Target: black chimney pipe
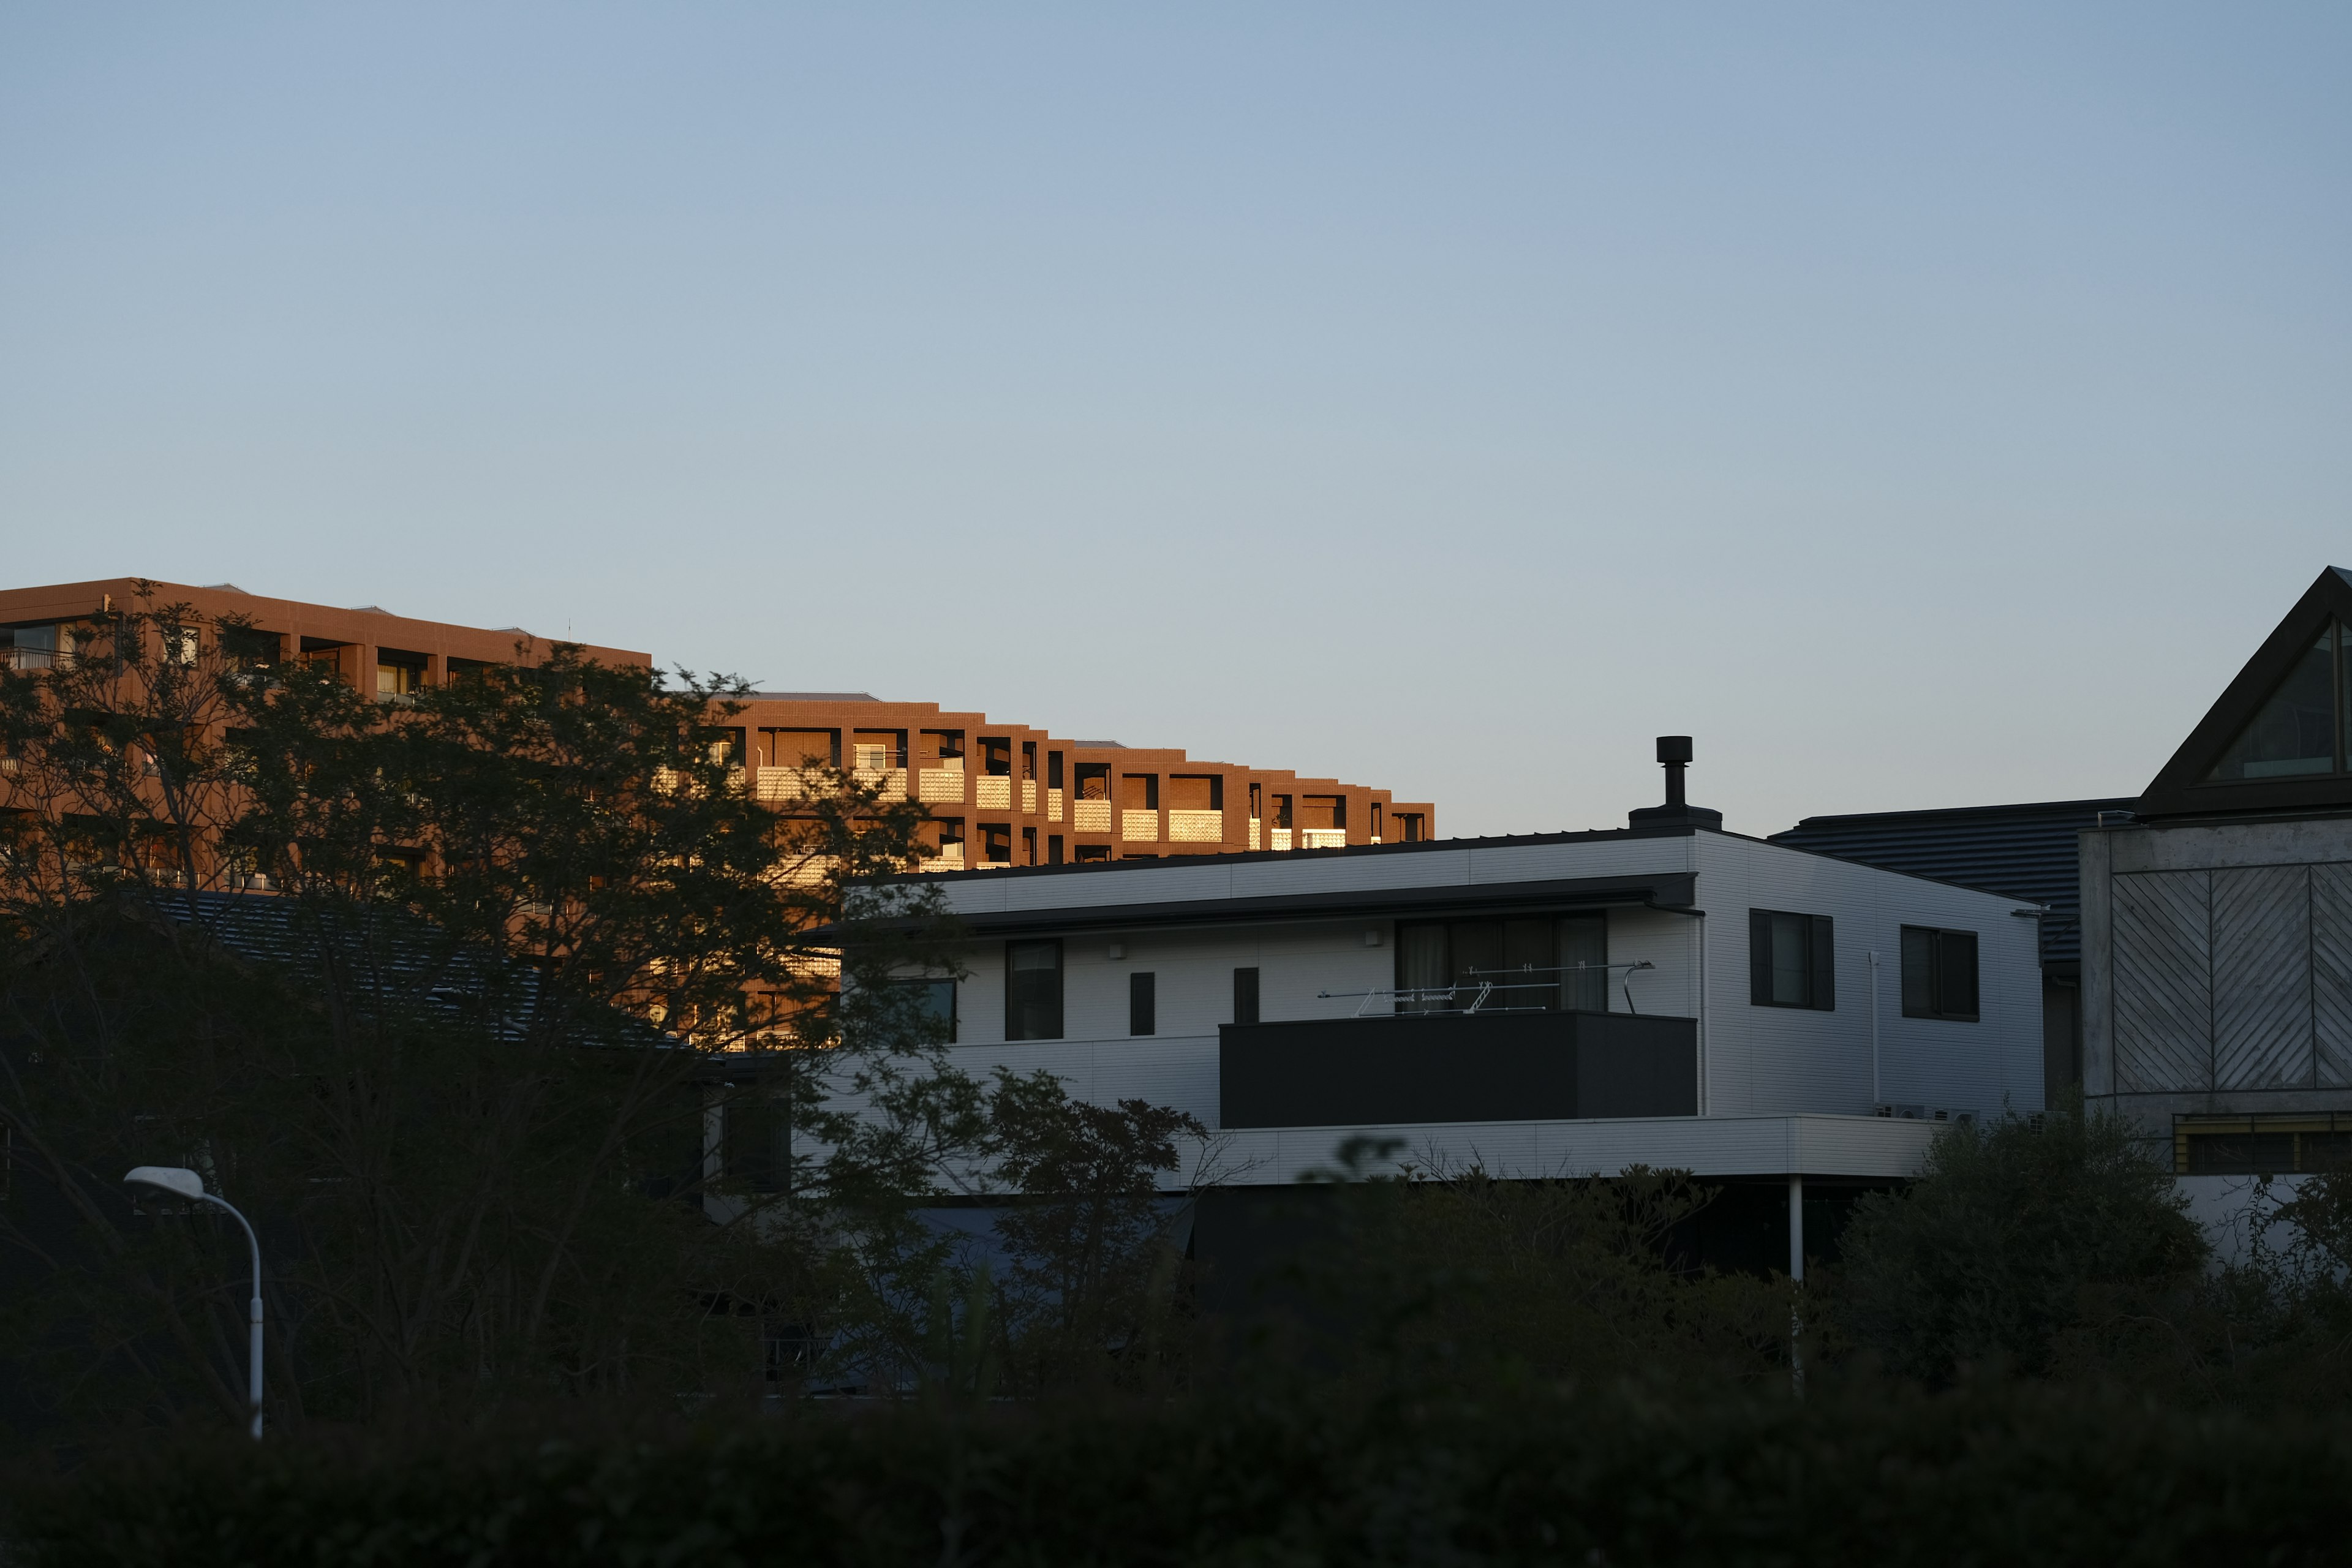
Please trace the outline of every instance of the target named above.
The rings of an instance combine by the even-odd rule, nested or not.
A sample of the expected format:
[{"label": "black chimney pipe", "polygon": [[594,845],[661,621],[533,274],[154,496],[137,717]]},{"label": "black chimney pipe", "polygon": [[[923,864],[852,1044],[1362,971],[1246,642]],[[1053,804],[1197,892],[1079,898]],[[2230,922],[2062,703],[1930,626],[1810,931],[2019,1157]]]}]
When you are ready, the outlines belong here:
[{"label": "black chimney pipe", "polygon": [[1692,736],[1657,736],[1655,755],[1665,771],[1665,800],[1664,805],[1634,809],[1629,813],[1629,825],[1634,827],[1657,826],[1702,826],[1721,828],[1721,812],[1688,805],[1685,796],[1685,768],[1694,757]]},{"label": "black chimney pipe", "polygon": [[1685,804],[1685,769],[1693,758],[1692,738],[1688,736],[1660,736],[1655,740],[1656,759],[1665,769],[1665,805],[1670,807],[1683,807]]}]

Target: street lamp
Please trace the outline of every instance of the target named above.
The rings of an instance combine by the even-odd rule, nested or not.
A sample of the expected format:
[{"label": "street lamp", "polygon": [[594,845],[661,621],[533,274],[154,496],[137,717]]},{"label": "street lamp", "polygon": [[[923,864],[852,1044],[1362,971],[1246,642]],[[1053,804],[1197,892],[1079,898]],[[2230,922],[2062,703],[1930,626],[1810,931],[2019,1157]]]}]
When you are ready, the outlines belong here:
[{"label": "street lamp", "polygon": [[225,1200],[205,1190],[203,1180],[194,1170],[173,1167],[140,1166],[128,1173],[124,1183],[152,1188],[194,1202],[209,1203],[227,1212],[245,1229],[251,1252],[253,1281],[249,1310],[249,1400],[251,1415],[250,1434],[256,1442],[263,1436],[263,1309],[260,1258],[255,1230],[241,1213]]}]

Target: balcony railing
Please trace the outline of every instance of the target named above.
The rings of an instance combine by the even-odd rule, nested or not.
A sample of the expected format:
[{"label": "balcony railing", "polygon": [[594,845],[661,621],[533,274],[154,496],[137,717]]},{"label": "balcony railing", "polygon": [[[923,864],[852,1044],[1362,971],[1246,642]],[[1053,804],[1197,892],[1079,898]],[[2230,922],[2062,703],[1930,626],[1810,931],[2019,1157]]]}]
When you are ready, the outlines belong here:
[{"label": "balcony railing", "polygon": [[1011,780],[1009,776],[992,775],[982,775],[975,781],[975,804],[980,809],[1010,810],[1012,801]]},{"label": "balcony railing", "polygon": [[1340,828],[1315,828],[1301,830],[1301,847],[1307,849],[1336,848],[1346,847],[1348,841],[1347,830]]},{"label": "balcony railing", "polygon": [[1065,792],[1057,787],[1047,790],[1047,816],[1049,822],[1061,823],[1065,816]]},{"label": "balcony railing", "polygon": [[960,768],[951,770],[939,767],[928,767],[919,771],[919,798],[924,803],[960,804],[965,800],[964,775]]},{"label": "balcony railing", "polygon": [[1022,811],[1026,815],[1034,815],[1038,809],[1039,786],[1034,779],[1024,779],[1021,785],[1022,796]]},{"label": "balcony railing", "polygon": [[1159,812],[1150,809],[1129,809],[1121,813],[1121,838],[1129,842],[1157,842],[1160,836]]},{"label": "balcony railing", "polygon": [[1269,830],[1269,848],[1274,851],[1290,851],[1293,847],[1294,830],[1286,827],[1276,827]]},{"label": "balcony railing", "polygon": [[1112,805],[1108,800],[1080,800],[1072,804],[1073,827],[1079,832],[1108,833],[1112,826]]},{"label": "balcony railing", "polygon": [[1171,809],[1168,814],[1168,837],[1172,842],[1222,842],[1223,835],[1222,809],[1187,810]]}]

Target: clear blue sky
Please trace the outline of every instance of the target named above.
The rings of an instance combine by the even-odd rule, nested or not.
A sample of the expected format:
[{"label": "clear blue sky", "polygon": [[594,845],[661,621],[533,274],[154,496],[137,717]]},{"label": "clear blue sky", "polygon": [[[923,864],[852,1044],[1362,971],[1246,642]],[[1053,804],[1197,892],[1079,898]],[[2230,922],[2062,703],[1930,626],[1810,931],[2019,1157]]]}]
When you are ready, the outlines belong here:
[{"label": "clear blue sky", "polygon": [[142,574],[605,641],[781,688],[858,689],[1434,796],[1454,834],[1610,826],[1656,795],[1654,733],[1697,736],[1692,794],[1759,833],[1807,814],[2136,792],[2322,564],[2352,562],[2352,8],[2342,5],[889,5],[411,4],[391,5],[14,4],[0,18],[0,584]]}]

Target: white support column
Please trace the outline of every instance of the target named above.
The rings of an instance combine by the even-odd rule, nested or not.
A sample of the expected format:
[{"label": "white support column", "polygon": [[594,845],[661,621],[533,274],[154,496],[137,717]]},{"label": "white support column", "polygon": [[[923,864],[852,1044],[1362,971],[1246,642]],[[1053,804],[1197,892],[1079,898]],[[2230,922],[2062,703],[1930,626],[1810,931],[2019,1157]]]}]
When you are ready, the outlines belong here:
[{"label": "white support column", "polygon": [[1793,1173],[1788,1177],[1788,1215],[1789,1275],[1792,1281],[1802,1283],[1804,1274],[1803,1177]]},{"label": "white support column", "polygon": [[1792,1173],[1788,1177],[1788,1233],[1790,1255],[1789,1275],[1797,1289],[1792,1294],[1790,1328],[1791,1386],[1796,1394],[1801,1398],[1804,1387],[1804,1365],[1802,1352],[1801,1287],[1804,1277],[1803,1179],[1801,1174]]}]

